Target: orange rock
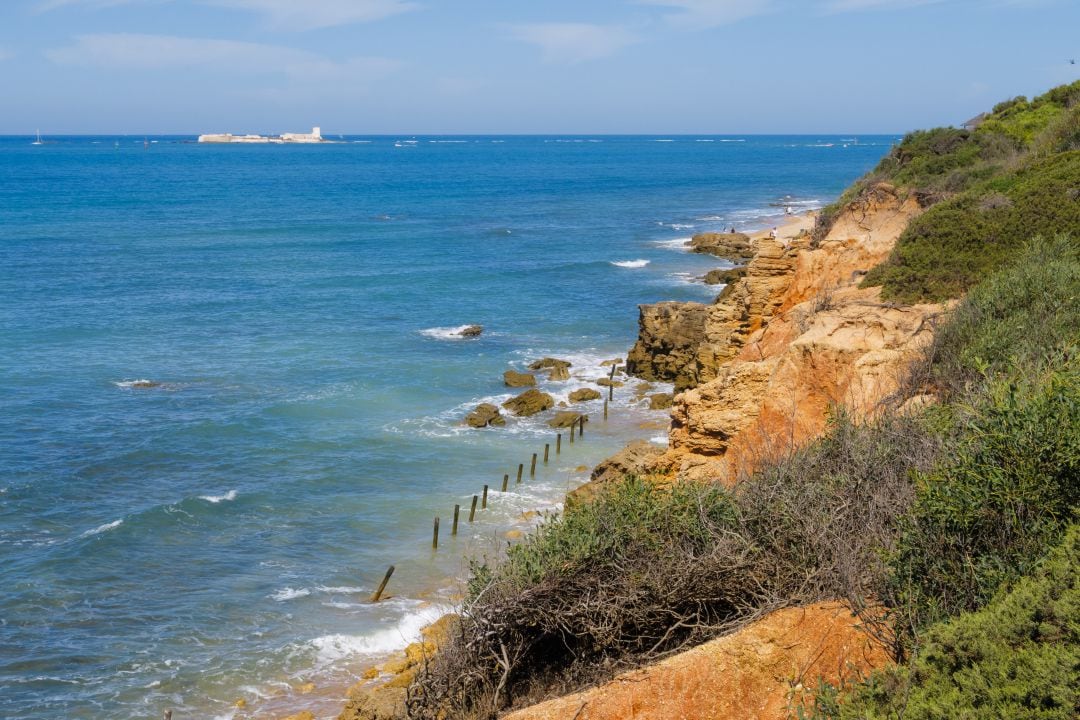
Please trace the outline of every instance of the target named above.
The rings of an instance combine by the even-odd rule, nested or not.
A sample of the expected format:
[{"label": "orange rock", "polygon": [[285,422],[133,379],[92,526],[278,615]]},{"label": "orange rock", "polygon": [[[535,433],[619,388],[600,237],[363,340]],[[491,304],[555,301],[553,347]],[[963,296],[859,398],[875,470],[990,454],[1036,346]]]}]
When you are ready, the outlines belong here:
[{"label": "orange rock", "polygon": [[820,603],[804,608],[790,608],[774,612],[736,632],[694,648],[643,669],[625,673],[598,687],[507,714],[503,720],[624,720],[631,717],[637,720],[779,720],[787,718],[806,690],[822,679],[832,684],[888,663],[888,654],[860,629],[859,622],[841,603]]}]

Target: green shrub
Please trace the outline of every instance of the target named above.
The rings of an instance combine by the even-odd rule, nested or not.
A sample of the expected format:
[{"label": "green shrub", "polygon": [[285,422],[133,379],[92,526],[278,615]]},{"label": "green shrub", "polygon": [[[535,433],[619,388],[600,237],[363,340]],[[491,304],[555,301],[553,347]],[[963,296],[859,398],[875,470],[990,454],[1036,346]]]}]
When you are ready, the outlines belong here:
[{"label": "green shrub", "polygon": [[1059,233],[1074,233],[1074,238],[1080,235],[1080,150],[1054,155],[985,182],[950,200],[938,204],[910,223],[887,260],[871,270],[863,280],[863,287],[881,285],[883,298],[900,302],[939,301],[958,297],[1003,265],[1029,240],[1036,235],[1050,236]]},{"label": "green shrub", "polygon": [[928,363],[919,374],[919,381],[945,393],[946,397],[959,397],[987,377],[998,377],[1016,367],[1034,367],[1056,353],[1080,342],[1080,245],[1060,235],[1047,241],[1037,237],[1004,269],[977,286],[950,315],[949,321],[940,328],[928,353]]},{"label": "green shrub", "polygon": [[1080,714],[1080,526],[1071,525],[1060,542],[1031,574],[1000,593],[983,609],[934,626],[923,637],[919,653],[910,664],[874,673],[866,682],[847,688],[821,688],[814,718],[840,720],[902,718],[906,720],[979,720],[986,718],[1045,720],[1071,720]]},{"label": "green shrub", "polygon": [[1080,505],[1080,358],[1076,347],[1040,367],[992,381],[970,407],[957,410],[960,435],[949,447],[946,464],[931,472],[916,474],[916,497],[896,551],[891,557],[891,577],[882,598],[898,612],[902,627],[915,632],[939,620],[983,606],[1001,585],[1023,575],[1069,522],[1075,522]]}]

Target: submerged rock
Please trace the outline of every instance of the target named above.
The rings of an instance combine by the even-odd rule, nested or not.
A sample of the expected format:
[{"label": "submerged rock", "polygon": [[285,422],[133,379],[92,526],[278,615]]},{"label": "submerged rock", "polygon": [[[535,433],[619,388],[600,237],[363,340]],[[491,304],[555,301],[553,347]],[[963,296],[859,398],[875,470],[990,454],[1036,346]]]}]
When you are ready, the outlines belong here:
[{"label": "submerged rock", "polygon": [[588,423],[588,416],[574,411],[558,411],[554,417],[548,420],[548,425],[553,428],[565,428],[574,426],[581,420]]},{"label": "submerged rock", "polygon": [[623,387],[625,383],[617,380],[613,380],[609,378],[602,378],[597,380],[596,379],[596,384],[605,387]]},{"label": "submerged rock", "polygon": [[464,337],[479,337],[482,333],[484,329],[482,325],[468,325],[461,330],[458,334]]},{"label": "submerged rock", "polygon": [[571,402],[584,402],[599,399],[603,396],[599,391],[591,388],[581,388],[570,393],[568,397]]},{"label": "submerged rock", "polygon": [[549,372],[548,379],[551,381],[565,381],[570,379],[569,366],[564,366],[560,365],[551,368]]},{"label": "submerged rock", "polygon": [[529,373],[522,373],[512,370],[508,370],[503,374],[504,384],[509,387],[528,387],[537,385],[535,376]]},{"label": "submerged rock", "polygon": [[553,407],[555,403],[553,397],[534,388],[527,391],[503,403],[502,407],[507,409],[517,416],[531,416]]},{"label": "submerged rock", "polygon": [[669,393],[657,393],[655,394],[649,395],[649,408],[652,410],[661,410],[671,408],[673,401],[673,395]]},{"label": "submerged rock", "polygon": [[489,426],[500,426],[505,425],[505,418],[503,418],[498,407],[492,404],[484,403],[479,405],[465,417],[465,421],[470,427],[477,428],[481,428]]}]

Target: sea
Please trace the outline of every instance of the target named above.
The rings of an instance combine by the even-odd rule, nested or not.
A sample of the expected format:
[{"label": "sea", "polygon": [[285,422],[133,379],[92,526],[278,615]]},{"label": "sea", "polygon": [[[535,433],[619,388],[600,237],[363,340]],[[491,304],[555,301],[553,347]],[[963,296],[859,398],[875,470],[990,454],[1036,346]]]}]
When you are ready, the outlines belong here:
[{"label": "sea", "polygon": [[[0,137],[0,717],[30,720],[93,718],[218,718],[281,717],[302,708],[333,719],[357,674],[417,638],[420,628],[454,607],[471,563],[494,560],[532,526],[559,511],[565,493],[587,480],[590,467],[634,438],[666,443],[666,412],[648,410],[647,389],[634,380],[614,390],[606,421],[601,399],[580,406],[591,420],[572,445],[564,430],[560,453],[546,414],[480,430],[462,425],[463,416],[481,402],[500,403],[521,390],[504,387],[502,373],[548,356],[571,361],[571,381],[538,383],[558,400],[608,374],[602,361],[623,357],[636,338],[638,304],[669,300],[709,302],[721,288],[700,283],[700,275],[724,263],[686,252],[684,242],[695,232],[769,227],[785,215],[826,205],[889,150],[896,136],[599,136],[337,137],[323,145],[199,145],[190,137],[88,137]],[[368,600],[391,564],[395,569],[381,602]],[[468,323],[483,325],[482,336],[466,340],[455,332]],[[432,548],[434,518],[441,518],[439,549]],[[452,534],[454,506],[461,507],[457,535]]]}]

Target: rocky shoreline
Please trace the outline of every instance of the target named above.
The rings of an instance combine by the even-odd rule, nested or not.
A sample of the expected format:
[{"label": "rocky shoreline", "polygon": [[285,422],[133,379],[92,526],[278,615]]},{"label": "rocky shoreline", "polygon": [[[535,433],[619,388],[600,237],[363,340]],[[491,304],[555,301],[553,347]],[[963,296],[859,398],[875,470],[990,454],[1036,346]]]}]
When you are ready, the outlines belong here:
[{"label": "rocky shoreline", "polygon": [[[589,482],[569,494],[567,503],[585,502],[606,484],[630,474],[654,477],[658,482],[718,480],[730,486],[764,460],[790,450],[823,432],[830,408],[841,403],[856,415],[868,418],[897,387],[903,366],[930,340],[932,321],[944,308],[932,304],[899,308],[880,301],[878,290],[857,288],[864,273],[886,258],[906,224],[921,212],[920,205],[883,183],[838,215],[822,241],[813,240],[814,213],[797,216],[773,232],[701,234],[688,242],[690,250],[744,264],[711,272],[707,279],[726,285],[713,303],[663,302],[639,307],[639,335],[625,362],[626,375],[650,382],[673,382],[675,397],[658,393],[649,400],[658,408],[671,403],[668,448],[638,440],[593,468]],[[453,625],[447,616],[405,650],[403,657],[370,670],[352,690],[339,720],[376,720],[400,717],[405,688],[426,656],[437,649],[440,635]],[[798,635],[800,628],[827,628],[838,639],[830,651],[853,669],[874,667],[884,661],[884,653],[872,647],[835,605],[804,609],[798,623],[785,615],[767,620],[784,633]],[[513,713],[514,720],[559,718],[571,704],[585,702],[594,708],[588,717],[619,717],[619,678],[607,686]],[[514,415],[552,410],[555,401],[535,387],[535,375],[509,370],[504,379],[507,387],[528,388],[503,406]],[[764,630],[752,625],[742,632],[713,642],[738,656],[740,642],[761,645]],[[496,424],[503,419],[498,407],[478,407],[465,421],[476,428]],[[648,689],[675,670],[650,668],[635,671],[633,681]],[[562,375],[570,365],[552,357],[532,363],[528,370]],[[765,707],[777,707],[776,688],[756,677]],[[696,648],[677,672],[695,674],[693,653],[709,658],[711,650]],[[565,409],[553,418],[569,422],[581,416]]]}]

